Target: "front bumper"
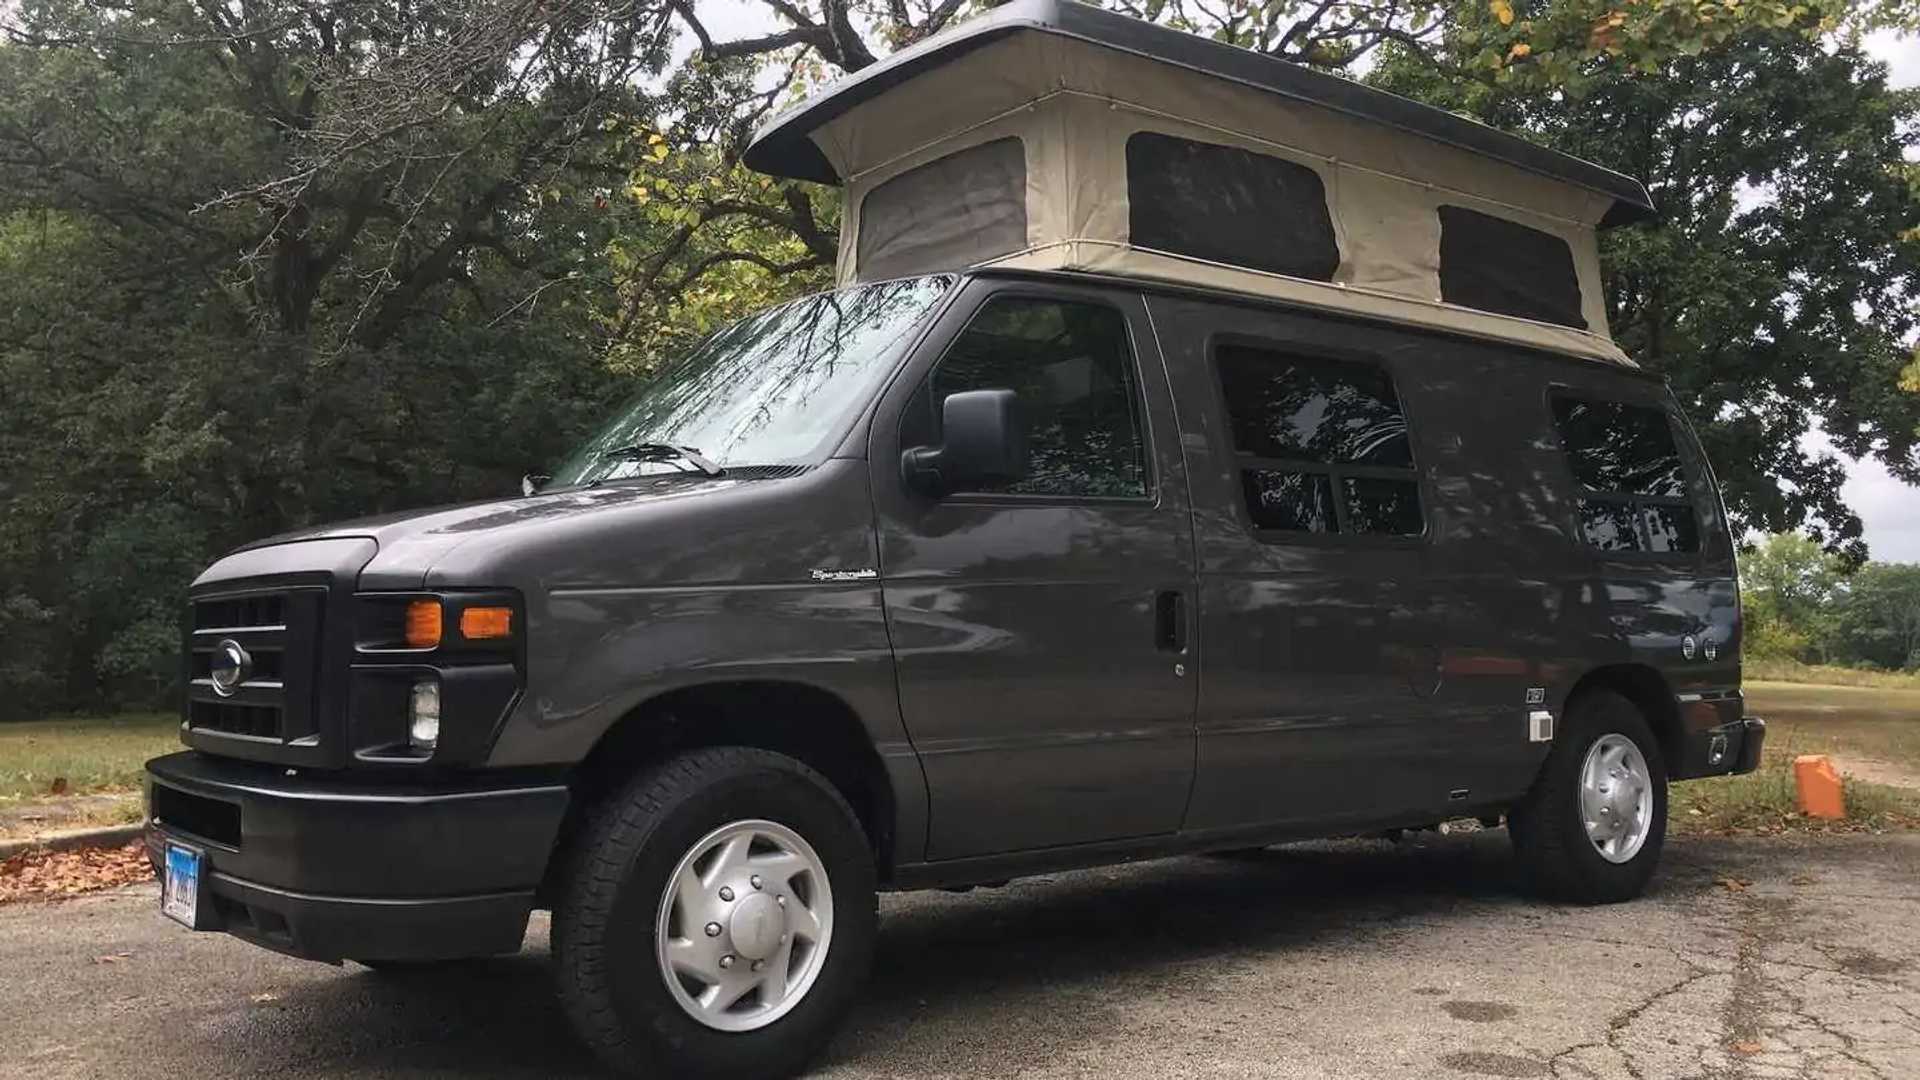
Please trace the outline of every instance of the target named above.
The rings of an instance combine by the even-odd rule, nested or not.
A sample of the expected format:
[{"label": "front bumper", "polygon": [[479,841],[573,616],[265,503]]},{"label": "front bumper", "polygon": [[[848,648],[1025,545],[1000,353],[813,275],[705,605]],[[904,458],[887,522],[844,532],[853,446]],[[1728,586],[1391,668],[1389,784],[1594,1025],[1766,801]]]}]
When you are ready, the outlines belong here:
[{"label": "front bumper", "polygon": [[440,960],[516,951],[568,803],[568,789],[554,777],[469,777],[444,782],[372,783],[357,778],[293,775],[292,770],[213,757],[189,750],[149,761],[147,847],[157,867],[170,840],[203,852],[200,929],[221,930],[275,951],[316,960]]}]

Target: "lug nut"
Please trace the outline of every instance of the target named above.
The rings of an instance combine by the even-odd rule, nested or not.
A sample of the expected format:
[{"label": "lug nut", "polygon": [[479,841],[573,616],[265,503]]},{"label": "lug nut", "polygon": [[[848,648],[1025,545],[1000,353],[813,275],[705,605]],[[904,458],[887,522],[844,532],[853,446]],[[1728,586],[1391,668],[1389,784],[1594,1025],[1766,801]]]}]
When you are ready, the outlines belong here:
[{"label": "lug nut", "polygon": [[722,901],[729,902],[734,900],[734,892],[730,887],[722,886],[718,892],[719,897]]},{"label": "lug nut", "polygon": [[757,875],[750,876],[750,883],[753,888],[757,890],[762,888],[762,881],[761,877]]},{"label": "lug nut", "polygon": [[722,955],[718,962],[719,966],[723,969],[728,969],[732,967],[735,961],[735,957],[732,954]]},{"label": "lug nut", "polygon": [[705,932],[708,937],[716,937],[720,935],[722,929],[719,923],[715,922],[708,922],[705,927]]},{"label": "lug nut", "polygon": [[758,960],[754,960],[751,966],[751,971],[758,972],[762,970],[764,966],[764,961]]},{"label": "lug nut", "polygon": [[776,903],[780,906],[784,907],[787,902],[786,895],[776,895]]}]

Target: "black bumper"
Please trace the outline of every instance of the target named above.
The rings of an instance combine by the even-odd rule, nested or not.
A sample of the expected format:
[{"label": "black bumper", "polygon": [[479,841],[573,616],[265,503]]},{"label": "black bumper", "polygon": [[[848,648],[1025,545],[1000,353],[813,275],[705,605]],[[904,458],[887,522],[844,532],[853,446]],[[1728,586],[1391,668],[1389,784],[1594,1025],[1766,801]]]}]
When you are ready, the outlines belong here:
[{"label": "black bumper", "polygon": [[1738,736],[1738,747],[1732,774],[1744,774],[1754,772],[1759,765],[1766,735],[1767,725],[1763,719],[1755,717],[1746,717],[1740,723],[1741,730]]},{"label": "black bumper", "polygon": [[221,930],[276,951],[316,960],[438,960],[516,951],[568,803],[567,787],[551,777],[472,777],[440,784],[377,784],[341,777],[288,776],[285,769],[184,752],[149,761],[147,848],[158,867],[169,840],[203,852],[199,929]]}]

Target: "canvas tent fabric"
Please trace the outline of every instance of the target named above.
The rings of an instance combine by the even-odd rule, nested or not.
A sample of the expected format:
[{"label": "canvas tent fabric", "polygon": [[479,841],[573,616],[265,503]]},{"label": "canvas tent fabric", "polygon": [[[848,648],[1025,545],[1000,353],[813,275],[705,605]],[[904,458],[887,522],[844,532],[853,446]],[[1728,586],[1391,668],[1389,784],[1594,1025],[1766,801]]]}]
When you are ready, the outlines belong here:
[{"label": "canvas tent fabric", "polygon": [[[787,175],[829,175],[847,186],[838,275],[843,282],[971,266],[1084,271],[1203,285],[1627,363],[1607,334],[1599,276],[1596,228],[1650,210],[1643,189],[1625,178],[1464,121],[1393,98],[1349,84],[1314,95],[1272,89],[1297,74],[1293,65],[1061,0],[1018,0],[989,16],[997,31],[961,28],[922,43],[769,124],[748,151],[749,165]],[[1571,269],[1539,304],[1471,305],[1536,270],[1545,253],[1563,250]],[[1442,243],[1442,207],[1511,225],[1475,234],[1496,245]],[[1441,266],[1443,250],[1498,256],[1501,236],[1513,242],[1514,272]],[[1024,236],[1005,205],[1010,191],[1024,186]],[[1447,296],[1446,281],[1482,285]],[[1272,66],[1272,86],[1251,81]],[[993,168],[974,166],[991,147]],[[916,221],[944,225],[915,232]]]}]

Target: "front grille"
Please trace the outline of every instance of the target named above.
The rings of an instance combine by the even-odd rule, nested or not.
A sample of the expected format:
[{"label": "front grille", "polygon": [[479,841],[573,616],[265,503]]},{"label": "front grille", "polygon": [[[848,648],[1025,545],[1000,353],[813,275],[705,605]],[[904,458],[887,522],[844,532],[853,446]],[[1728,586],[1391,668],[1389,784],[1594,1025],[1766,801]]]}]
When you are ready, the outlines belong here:
[{"label": "front grille", "polygon": [[[318,587],[297,587],[200,596],[193,599],[187,657],[188,692],[185,716],[190,730],[259,744],[300,742],[311,746],[317,733],[314,699],[317,650],[325,590]],[[211,677],[215,659],[231,640],[251,658],[248,676],[228,694],[219,693]]]},{"label": "front grille", "polygon": [[197,729],[256,738],[280,740],[282,736],[283,709],[278,706],[234,704],[225,702],[196,700],[192,704],[190,726]]},{"label": "front grille", "polygon": [[285,629],[286,596],[281,593],[266,593],[203,600],[194,604],[194,627],[195,631],[234,629]]}]

